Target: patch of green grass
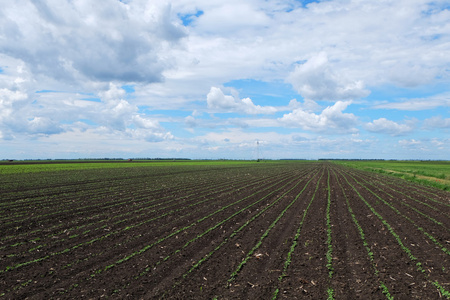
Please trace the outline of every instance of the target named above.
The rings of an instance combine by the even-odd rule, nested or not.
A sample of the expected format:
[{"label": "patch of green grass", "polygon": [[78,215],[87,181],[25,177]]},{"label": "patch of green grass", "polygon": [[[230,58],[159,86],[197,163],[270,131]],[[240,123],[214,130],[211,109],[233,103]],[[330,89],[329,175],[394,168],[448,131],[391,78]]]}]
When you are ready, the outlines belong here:
[{"label": "patch of green grass", "polygon": [[358,160],[353,161],[349,160],[350,161],[335,161],[335,163],[358,169],[385,174],[398,177],[421,184],[435,187],[444,190],[450,190],[450,161],[395,161],[373,160]]}]

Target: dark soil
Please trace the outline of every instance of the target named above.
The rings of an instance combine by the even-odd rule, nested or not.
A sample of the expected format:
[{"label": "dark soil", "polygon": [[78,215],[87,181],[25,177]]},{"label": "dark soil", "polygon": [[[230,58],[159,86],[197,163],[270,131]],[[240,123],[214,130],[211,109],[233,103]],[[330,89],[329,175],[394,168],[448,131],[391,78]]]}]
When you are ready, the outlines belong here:
[{"label": "dark soil", "polygon": [[[239,166],[192,167],[117,169],[54,173],[24,174],[26,181],[18,175],[0,177],[0,182],[8,183],[14,189],[0,188],[0,299],[96,299],[104,297],[124,299],[325,299],[331,296],[335,299],[386,299],[389,295],[399,299],[438,299],[450,291],[450,197],[450,193],[328,163],[280,162]],[[330,202],[332,273],[327,265],[327,227],[328,179],[330,188]],[[297,241],[293,241],[297,231],[301,231]],[[290,263],[285,263],[291,250]]]}]

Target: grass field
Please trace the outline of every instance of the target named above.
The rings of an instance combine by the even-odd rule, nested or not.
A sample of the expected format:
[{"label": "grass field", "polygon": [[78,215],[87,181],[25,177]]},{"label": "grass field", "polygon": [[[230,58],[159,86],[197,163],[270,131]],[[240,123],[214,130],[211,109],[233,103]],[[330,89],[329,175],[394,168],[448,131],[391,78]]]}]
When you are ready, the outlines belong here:
[{"label": "grass field", "polygon": [[338,161],[340,164],[351,167],[369,171],[387,174],[403,178],[404,179],[432,186],[445,190],[450,190],[450,161],[402,161],[356,160],[354,161]]}]

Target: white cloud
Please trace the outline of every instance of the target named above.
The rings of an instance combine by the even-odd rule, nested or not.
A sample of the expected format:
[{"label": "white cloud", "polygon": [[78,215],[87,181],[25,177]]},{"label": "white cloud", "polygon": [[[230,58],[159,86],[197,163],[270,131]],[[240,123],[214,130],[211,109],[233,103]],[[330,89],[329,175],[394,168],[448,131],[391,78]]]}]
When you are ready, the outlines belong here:
[{"label": "white cloud", "polygon": [[111,100],[106,103],[102,107],[102,109],[97,119],[100,124],[110,127],[116,130],[124,130],[130,125],[132,121],[133,115],[137,113],[138,108],[127,101],[123,99],[118,99],[116,100]]},{"label": "white cloud", "polygon": [[17,90],[11,90],[3,87],[0,91],[0,132],[2,132],[2,138],[10,139],[17,134],[52,134],[61,132],[62,128],[58,123],[47,117],[42,117],[32,114],[28,111],[29,97],[27,94]]},{"label": "white cloud", "polygon": [[100,113],[95,119],[102,125],[120,135],[118,132],[122,132],[136,139],[142,139],[151,142],[158,142],[163,140],[172,139],[173,135],[162,127],[157,120],[149,118],[138,113],[138,107],[130,103],[126,100],[121,98],[125,96],[125,91],[114,84],[111,84],[108,90],[100,92],[99,95],[102,101]]},{"label": "white cloud", "polygon": [[414,139],[410,139],[408,140],[400,140],[399,143],[401,146],[412,146],[421,145],[422,143],[423,142]]},{"label": "white cloud", "polygon": [[[162,2],[133,1],[127,4],[114,0],[93,3],[84,0],[76,1],[19,1],[2,6],[0,13],[0,104],[0,129],[3,138],[16,138],[20,135],[60,134],[64,130],[75,130],[80,123],[96,124],[91,126],[104,126],[120,135],[134,126],[140,131],[142,123],[137,117],[138,107],[126,97],[126,92],[120,86],[129,82],[139,82],[143,84],[162,80],[164,70],[173,67],[174,61],[168,50],[176,48],[179,41],[187,33],[178,23],[170,5]],[[145,128],[146,132],[161,133],[161,126],[158,131],[154,128]],[[96,96],[100,98],[101,102],[85,100]]]},{"label": "white cloud", "polygon": [[442,139],[435,138],[431,139],[431,147],[434,149],[443,150],[448,152],[448,150],[450,147],[450,139]]},{"label": "white cloud", "polygon": [[12,115],[14,105],[16,107],[18,103],[22,102],[28,98],[27,94],[24,93],[20,91],[15,91],[4,88],[0,88],[0,122],[8,118]]},{"label": "white cloud", "polygon": [[[377,111],[359,110],[353,114],[344,112],[350,100],[366,97],[371,90],[394,92],[398,100],[393,104],[390,94],[385,97],[386,102],[370,108],[415,111],[409,114],[423,121],[422,129],[433,128],[433,134],[444,136],[448,127],[448,116],[441,112],[442,116],[424,120],[421,110],[450,106],[448,93],[437,94],[450,84],[450,34],[449,11],[446,1],[405,0],[380,1],[335,0],[314,2],[304,7],[300,1],[286,0],[275,1],[251,0],[208,1],[204,0],[123,1],[53,0],[33,1],[5,1],[0,12],[0,134],[2,139],[28,140],[34,146],[32,139],[58,144],[58,138],[65,141],[65,147],[79,151],[84,135],[89,145],[108,141],[107,146],[97,145],[100,153],[111,148],[152,153],[142,141],[159,141],[153,149],[162,153],[177,153],[186,149],[195,149],[191,154],[200,155],[195,142],[183,137],[184,130],[176,130],[176,137],[161,125],[168,122],[171,129],[186,126],[191,136],[222,130],[237,129],[237,134],[247,133],[257,126],[262,131],[276,131],[279,136],[270,141],[281,146],[272,153],[283,153],[291,136],[280,134],[300,129],[309,131],[308,141],[314,141],[313,153],[341,153],[352,150],[335,147],[330,143],[349,141],[344,138],[329,140],[316,136],[323,133],[354,133],[363,127],[369,131],[395,135],[409,134],[417,141],[414,121],[394,122],[376,116]],[[293,90],[273,91],[286,96],[274,97],[263,91],[264,105],[257,105],[256,97],[242,99],[237,92],[252,94],[241,82],[290,82]],[[431,94],[434,89],[436,96],[404,100],[399,97],[416,93]],[[216,112],[240,113],[232,118],[207,115]],[[315,102],[320,100],[337,101],[325,110]],[[184,28],[181,17],[189,14],[192,22]],[[133,85],[135,93],[126,93],[122,87],[127,84]],[[294,90],[304,98],[286,105],[289,99],[296,98]],[[363,124],[357,122],[369,115],[373,123]],[[229,149],[219,144],[210,147],[230,153]],[[194,110],[198,111],[185,118],[179,116]],[[368,133],[363,131],[358,139],[363,141]],[[281,119],[277,112],[285,112]],[[233,137],[226,145],[233,145]]]},{"label": "white cloud", "polygon": [[371,132],[387,134],[394,136],[398,136],[407,134],[413,131],[415,127],[414,121],[409,121],[404,124],[400,124],[385,118],[380,118],[372,122],[365,125],[365,129]]},{"label": "white cloud", "polygon": [[212,5],[206,5],[204,12],[192,25],[199,31],[206,33],[219,34],[226,35],[235,34],[239,35],[243,33],[242,28],[245,33],[245,28],[253,29],[264,28],[270,21],[270,19],[263,10],[258,7],[256,2],[228,1],[220,3],[221,2],[211,2]]},{"label": "white cloud", "polygon": [[235,112],[249,114],[271,114],[277,112],[276,108],[268,106],[264,107],[259,105],[255,105],[250,98],[240,99],[235,96],[225,95],[221,89],[216,87],[211,87],[210,91],[207,96],[207,103],[208,109],[215,111],[224,112]]},{"label": "white cloud", "polygon": [[444,94],[438,95],[426,98],[421,98],[409,99],[405,101],[399,102],[391,102],[375,105],[374,108],[383,109],[394,109],[401,110],[416,111],[432,109],[439,107],[450,107],[450,96],[449,92]]},{"label": "white cloud", "polygon": [[161,129],[161,128],[158,122],[154,120],[140,116],[141,115],[136,115],[134,116],[133,117],[133,123],[140,128],[149,129]]},{"label": "white cloud", "polygon": [[280,123],[290,127],[297,127],[314,132],[333,133],[342,133],[357,132],[356,126],[357,122],[357,118],[354,114],[342,112],[350,105],[351,101],[337,101],[335,104],[326,108],[319,114],[306,111],[300,108],[293,110],[290,114],[285,114],[282,118],[278,119]]},{"label": "white cloud", "polygon": [[399,102],[388,102],[380,104],[374,105],[373,108],[378,109],[391,109],[411,111],[417,111],[434,109],[438,107],[450,107],[450,93],[441,93],[443,94],[434,95],[429,97],[423,98],[417,98],[409,99]]},{"label": "white cloud", "polygon": [[185,125],[190,128],[196,127],[197,126],[197,122],[194,116],[187,116],[185,119]]},{"label": "white cloud", "polygon": [[59,123],[54,121],[49,118],[43,117],[34,117],[33,119],[28,122],[28,126],[27,131],[32,134],[37,134],[41,133],[46,134],[56,134],[62,132],[63,130]]},{"label": "white cloud", "polygon": [[156,130],[138,129],[127,129],[126,132],[130,137],[131,139],[136,140],[145,140],[145,141],[154,143],[155,142],[160,142],[168,140],[171,140],[175,137],[169,132],[165,132],[164,130],[160,130],[154,131]]},{"label": "white cloud", "polygon": [[98,94],[100,98],[104,101],[108,102],[109,101],[118,99],[122,98],[126,95],[126,91],[122,88],[121,88],[117,85],[113,83],[109,83],[109,87],[108,89],[104,91],[100,91]]},{"label": "white cloud", "polygon": [[[246,1],[244,5],[249,7],[242,12],[252,11],[247,16],[266,14],[254,25],[252,17],[230,19],[225,7],[236,5],[235,1],[224,3],[198,0],[196,1],[179,1],[173,5],[175,9],[192,11],[201,10],[205,13],[189,26],[189,38],[187,42],[189,53],[180,59],[178,74],[186,74],[186,80],[202,74],[213,87],[236,78],[257,78],[265,80],[285,79],[295,62],[302,61],[310,65],[310,69],[302,70],[301,65],[297,65],[303,84],[296,80],[296,89],[319,100],[326,97],[330,100],[341,100],[352,99],[366,95],[369,87],[386,84],[405,86],[421,86],[439,77],[446,82],[449,78],[448,68],[449,60],[444,53],[450,51],[449,37],[450,25],[446,22],[448,11],[437,8],[442,4],[419,1],[372,2],[362,1],[326,1],[310,4],[308,9],[303,8],[301,4],[289,1]],[[214,16],[221,15],[228,19],[226,23],[218,22],[199,26]],[[314,64],[310,61],[320,57],[321,53],[327,53],[326,63],[317,60]],[[322,82],[331,84],[326,86],[314,78],[323,78]],[[195,66],[191,64],[194,60],[198,62]],[[241,12],[237,8],[235,13]]]},{"label": "white cloud", "polygon": [[297,65],[294,71],[289,76],[287,81],[292,84],[299,94],[308,99],[317,100],[346,100],[364,97],[368,95],[369,91],[365,89],[363,82],[360,80],[352,80],[345,78],[342,73],[338,75],[332,70],[332,65],[329,61],[325,52],[321,52],[311,58],[303,64]]},{"label": "white cloud", "polygon": [[[125,99],[125,90],[116,85],[111,83],[108,88],[98,93],[99,99],[91,102],[86,95],[60,92],[44,92],[35,94],[31,97],[23,92],[6,89],[0,89],[0,128],[3,138],[10,138],[22,135],[58,135],[65,131],[80,130],[92,130],[97,129],[110,134],[116,134],[120,139],[124,135],[153,142],[173,138],[172,134],[168,132],[159,124],[158,120],[150,118],[138,112],[138,107]],[[85,96],[87,100],[83,100]]]},{"label": "white cloud", "polygon": [[169,5],[158,2],[135,1],[125,4],[119,1],[111,0],[92,3],[91,1],[29,1],[19,0],[2,7],[2,15],[0,22],[4,38],[0,39],[0,52],[24,61],[30,68],[34,74],[39,74],[59,80],[74,81],[90,80],[104,82],[119,80],[125,82],[152,82],[161,80],[163,70],[170,65],[170,57],[167,57],[166,48],[184,36],[184,32],[172,19],[172,13]]},{"label": "white cloud", "polygon": [[424,127],[427,128],[450,128],[450,118],[445,118],[445,119],[440,116],[435,116],[424,120]]}]

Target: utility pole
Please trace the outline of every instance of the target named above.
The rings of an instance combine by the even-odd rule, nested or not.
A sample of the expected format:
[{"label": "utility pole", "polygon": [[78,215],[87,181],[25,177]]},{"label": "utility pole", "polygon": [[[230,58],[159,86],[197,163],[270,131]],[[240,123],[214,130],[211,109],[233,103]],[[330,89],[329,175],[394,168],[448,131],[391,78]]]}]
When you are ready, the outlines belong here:
[{"label": "utility pole", "polygon": [[257,151],[257,162],[259,162],[260,161],[259,156],[259,140],[256,141]]}]

